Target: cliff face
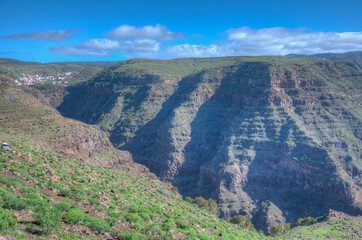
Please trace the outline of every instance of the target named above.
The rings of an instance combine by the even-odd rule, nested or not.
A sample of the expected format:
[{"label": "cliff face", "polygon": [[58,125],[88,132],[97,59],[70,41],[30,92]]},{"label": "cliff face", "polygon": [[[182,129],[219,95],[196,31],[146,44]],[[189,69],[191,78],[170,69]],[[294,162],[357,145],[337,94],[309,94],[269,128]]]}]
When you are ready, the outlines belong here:
[{"label": "cliff face", "polygon": [[[156,65],[149,71],[136,62],[124,72],[116,66],[104,72],[103,77],[75,87],[68,88],[69,93],[58,109],[66,116],[97,124],[108,133],[112,142],[120,148],[130,151],[135,161],[145,164],[161,178],[174,182],[184,196],[200,196],[216,198],[224,218],[240,213],[249,215],[257,225],[266,230],[272,225],[295,221],[300,217],[322,215],[333,209],[355,214],[362,211],[361,186],[362,165],[361,158],[361,73],[341,63],[298,58],[294,59],[276,58],[237,58],[229,62],[201,68],[183,75],[171,74],[165,70],[155,73]],[[172,68],[172,62],[162,63],[165,69]]]}]

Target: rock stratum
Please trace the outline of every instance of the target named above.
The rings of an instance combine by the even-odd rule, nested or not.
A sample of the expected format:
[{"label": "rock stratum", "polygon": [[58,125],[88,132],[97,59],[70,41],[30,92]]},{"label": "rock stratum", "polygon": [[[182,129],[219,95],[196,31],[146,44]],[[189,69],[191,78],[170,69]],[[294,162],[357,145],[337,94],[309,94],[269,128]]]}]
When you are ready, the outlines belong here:
[{"label": "rock stratum", "polygon": [[125,61],[108,68],[89,81],[68,87],[62,103],[57,109],[65,116],[91,124],[96,124],[107,133],[111,142],[120,149],[129,151],[136,162],[144,164],[161,179],[173,182],[184,196],[212,198],[217,200],[223,219],[238,214],[248,215],[254,223],[265,231],[272,225],[294,222],[301,217],[326,215],[331,209],[354,215],[362,213],[362,194],[361,125],[362,119],[361,100],[362,72],[341,62],[302,58],[270,57],[230,57],[225,58],[161,60],[136,59]]}]

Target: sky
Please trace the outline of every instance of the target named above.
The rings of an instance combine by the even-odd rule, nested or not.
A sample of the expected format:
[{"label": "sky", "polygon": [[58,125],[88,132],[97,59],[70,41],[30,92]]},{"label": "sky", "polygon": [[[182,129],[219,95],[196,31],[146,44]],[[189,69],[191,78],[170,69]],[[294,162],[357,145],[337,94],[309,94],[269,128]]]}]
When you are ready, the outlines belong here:
[{"label": "sky", "polygon": [[54,0],[50,1],[34,0],[0,0],[0,58],[11,58],[24,61],[49,62],[70,61],[118,61],[131,58],[149,58],[168,59],[190,57],[253,56],[267,55],[306,54],[334,52],[362,51],[362,0],[238,0],[182,0],[105,0],[101,1],[87,0]]}]

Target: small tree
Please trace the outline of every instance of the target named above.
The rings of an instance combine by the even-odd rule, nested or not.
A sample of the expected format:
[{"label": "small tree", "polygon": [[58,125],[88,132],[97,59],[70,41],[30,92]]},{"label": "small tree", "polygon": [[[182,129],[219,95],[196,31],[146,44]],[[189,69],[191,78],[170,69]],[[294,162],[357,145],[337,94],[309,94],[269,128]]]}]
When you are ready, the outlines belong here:
[{"label": "small tree", "polygon": [[38,208],[35,214],[35,217],[37,221],[40,225],[43,230],[44,228],[45,233],[48,234],[52,231],[57,229],[60,227],[61,221],[61,210],[55,207],[51,208],[41,207],[42,208]]},{"label": "small tree", "polygon": [[245,216],[241,215],[237,215],[229,219],[229,222],[236,224],[245,229],[250,230],[256,232],[256,230],[254,226],[250,220]]},{"label": "small tree", "polygon": [[300,218],[297,220],[296,225],[305,226],[311,225],[317,222],[317,219],[316,219],[312,217],[309,217],[305,218]]}]

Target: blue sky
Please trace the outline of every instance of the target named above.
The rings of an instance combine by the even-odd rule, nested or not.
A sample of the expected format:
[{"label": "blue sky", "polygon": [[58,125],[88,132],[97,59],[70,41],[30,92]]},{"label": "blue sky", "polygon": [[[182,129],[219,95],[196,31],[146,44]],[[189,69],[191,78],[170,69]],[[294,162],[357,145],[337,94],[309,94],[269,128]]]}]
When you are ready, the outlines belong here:
[{"label": "blue sky", "polygon": [[165,0],[143,1],[139,0],[67,1],[35,1],[0,0],[0,57],[29,61],[48,62],[59,61],[112,60],[120,60],[137,57],[162,58],[225,56],[236,55],[282,55],[290,53],[340,52],[362,50],[362,0],[305,0],[301,1],[283,0],[224,1],[204,0],[183,1]]}]

